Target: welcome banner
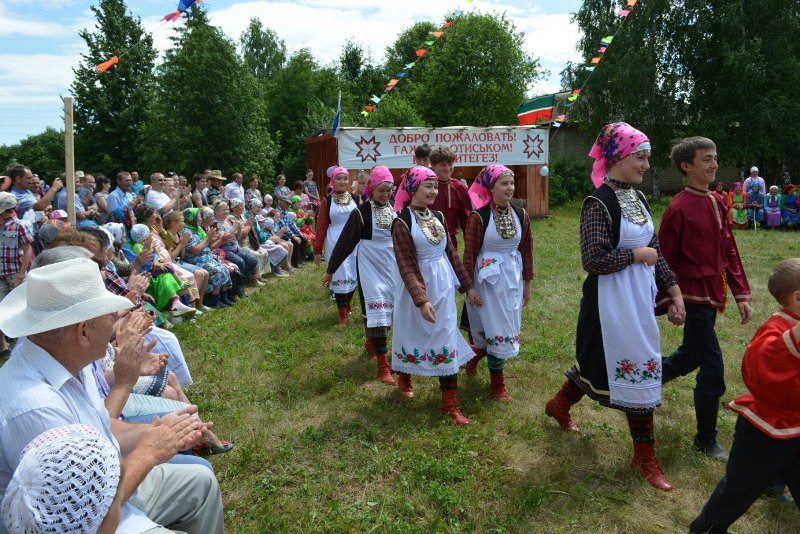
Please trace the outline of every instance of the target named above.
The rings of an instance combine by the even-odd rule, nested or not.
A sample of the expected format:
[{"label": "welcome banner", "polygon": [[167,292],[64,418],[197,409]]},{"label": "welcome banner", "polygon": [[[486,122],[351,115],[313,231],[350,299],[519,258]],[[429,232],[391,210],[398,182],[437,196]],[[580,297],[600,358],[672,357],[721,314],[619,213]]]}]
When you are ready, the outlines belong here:
[{"label": "welcome banner", "polygon": [[526,126],[513,127],[492,127],[486,128],[464,127],[430,128],[381,128],[373,129],[351,128],[340,128],[337,135],[339,165],[352,169],[367,169],[377,165],[384,165],[390,168],[409,168],[412,164],[415,147],[422,144],[447,146],[456,153],[456,166],[484,166],[492,164],[515,165],[526,165],[543,164],[548,160],[548,130]]}]

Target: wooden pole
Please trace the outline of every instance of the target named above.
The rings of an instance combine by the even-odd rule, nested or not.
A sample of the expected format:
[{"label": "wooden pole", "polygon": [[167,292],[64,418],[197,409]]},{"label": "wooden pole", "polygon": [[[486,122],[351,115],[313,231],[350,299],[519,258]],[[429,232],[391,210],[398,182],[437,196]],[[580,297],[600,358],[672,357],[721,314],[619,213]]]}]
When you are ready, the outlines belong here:
[{"label": "wooden pole", "polygon": [[76,225],[75,203],[75,181],[74,158],[74,142],[73,119],[73,97],[67,96],[63,97],[64,105],[65,127],[65,174],[66,200],[68,219],[69,223],[74,226]]}]

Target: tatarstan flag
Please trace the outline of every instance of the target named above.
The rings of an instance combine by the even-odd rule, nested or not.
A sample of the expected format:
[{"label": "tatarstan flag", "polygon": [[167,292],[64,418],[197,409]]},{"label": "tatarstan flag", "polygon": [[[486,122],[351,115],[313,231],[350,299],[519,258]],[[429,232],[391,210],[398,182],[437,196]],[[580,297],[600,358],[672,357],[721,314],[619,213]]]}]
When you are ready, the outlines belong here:
[{"label": "tatarstan flag", "polygon": [[540,120],[548,120],[552,119],[555,95],[548,95],[541,97],[535,98],[522,103],[517,109],[518,117],[520,125],[531,125]]}]

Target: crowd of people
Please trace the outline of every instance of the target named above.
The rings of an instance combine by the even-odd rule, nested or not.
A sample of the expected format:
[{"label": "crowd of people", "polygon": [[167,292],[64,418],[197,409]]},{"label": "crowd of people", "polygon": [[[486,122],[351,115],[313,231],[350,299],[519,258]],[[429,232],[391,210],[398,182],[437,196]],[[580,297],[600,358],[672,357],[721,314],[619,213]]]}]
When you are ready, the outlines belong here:
[{"label": "crowd of people", "polygon": [[762,229],[772,229],[795,230],[800,228],[800,206],[795,185],[787,182],[781,187],[772,184],[767,190],[765,179],[759,176],[759,170],[756,166],[750,168],[750,175],[742,182],[735,182],[730,190],[726,191],[724,182],[716,182],[716,192],[721,195],[728,209],[728,221],[733,228],[743,229],[750,228],[755,230]]},{"label": "crowd of people", "polygon": [[[171,324],[236,304],[247,286],[260,287],[266,277],[285,278],[307,261],[326,264],[322,282],[337,305],[340,327],[348,326],[357,289],[367,352],[375,360],[376,378],[409,400],[415,397],[412,376],[439,378],[442,412],[458,426],[471,423],[458,406],[458,373],[476,376],[480,360],[486,358],[492,398],[502,403],[512,400],[504,373],[506,361],[520,354],[522,309],[529,304],[534,275],[530,215],[514,197],[515,173],[503,165],[486,166],[469,187],[452,175],[456,156],[449,147],[421,145],[415,150],[414,165],[396,182],[389,169],[378,165],[352,183],[350,170],[332,165],[324,196],[310,171],[290,188],[281,174],[272,194],[261,194],[259,177],[233,173],[230,183],[220,170],[207,170],[189,180],[173,173],[154,173],[144,185],[136,172],[119,172],[114,190],[106,176],[76,172],[74,228],[66,219],[66,189],[58,178],[45,190],[28,167],[18,165],[9,169],[10,192],[0,192],[0,216],[3,223],[0,324],[3,357],[10,357],[0,370],[0,494],[4,526],[11,532],[66,531],[85,532],[223,532],[221,491],[206,456],[231,451],[233,443],[219,439],[183,390],[194,381]],[[632,468],[657,490],[673,489],[655,455],[654,417],[664,383],[699,370],[693,399],[697,423],[694,448],[727,464],[726,474],[691,527],[691,532],[724,532],[766,488],[800,497],[800,410],[793,392],[800,383],[800,259],[783,261],[770,276],[769,289],[782,309],[760,329],[746,351],[742,371],[750,393],[729,404],[739,417],[730,456],[717,439],[717,416],[725,389],[723,359],[713,325],[731,290],[743,324],[751,319],[751,294],[732,231],[743,211],[755,223],[787,222],[782,210],[797,198],[759,194],[765,188],[756,168],[744,185],[710,191],[718,164],[714,142],[701,136],[682,140],[672,149],[672,161],[689,183],[671,202],[657,231],[644,196],[634,188],[646,173],[652,148],[646,135],[624,122],[605,126],[591,150],[594,189],[581,208],[580,241],[585,280],[577,324],[575,363],[544,411],[568,432],[581,432],[569,410],[585,396],[626,415],[633,443]],[[685,328],[682,346],[662,359],[656,313]],[[460,317],[455,292],[466,294]],[[463,257],[456,248],[459,228],[463,234]],[[5,337],[16,340],[12,353]]]}]

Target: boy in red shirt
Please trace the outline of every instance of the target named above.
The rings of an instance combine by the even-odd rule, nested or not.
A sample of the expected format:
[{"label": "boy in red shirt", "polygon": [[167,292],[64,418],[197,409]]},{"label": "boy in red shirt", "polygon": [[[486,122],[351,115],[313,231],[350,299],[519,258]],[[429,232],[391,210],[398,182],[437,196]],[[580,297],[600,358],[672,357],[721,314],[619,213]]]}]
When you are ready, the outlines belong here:
[{"label": "boy in red shirt", "polygon": [[447,227],[453,246],[457,249],[457,232],[459,228],[465,231],[467,219],[472,211],[472,204],[468,194],[467,186],[460,181],[452,177],[456,155],[450,148],[443,146],[436,146],[431,149],[430,156],[430,164],[437,177],[438,187],[438,194],[431,208],[443,213],[446,221]]},{"label": "boy in red shirt", "polygon": [[[698,450],[716,459],[727,460],[727,453],[717,440],[717,418],[721,398],[725,391],[723,358],[714,328],[718,309],[724,311],[728,287],[732,291],[743,325],[750,320],[752,297],[727,216],[727,208],[722,197],[709,189],[718,168],[716,147],[712,140],[702,137],[684,138],[672,148],[671,161],[688,180],[685,190],[675,196],[662,217],[659,233],[659,240],[664,257],[676,276],[686,307],[686,317],[682,344],[673,354],[663,360],[662,384],[699,369],[694,394],[697,429],[694,444]],[[667,295],[659,295],[657,299],[657,312],[664,312],[671,301]]]},{"label": "boy in red shirt", "polygon": [[725,475],[718,484],[702,511],[689,528],[692,533],[724,533],[730,525],[742,515],[776,477],[783,476],[796,503],[800,502],[800,397],[797,393],[800,389],[800,258],[791,258],[780,263],[773,271],[768,280],[768,290],[782,307],[760,327],[746,349],[741,367],[744,382],[750,392],[729,403],[729,408],[738,414],[732,448]]}]

